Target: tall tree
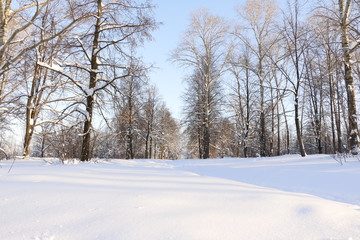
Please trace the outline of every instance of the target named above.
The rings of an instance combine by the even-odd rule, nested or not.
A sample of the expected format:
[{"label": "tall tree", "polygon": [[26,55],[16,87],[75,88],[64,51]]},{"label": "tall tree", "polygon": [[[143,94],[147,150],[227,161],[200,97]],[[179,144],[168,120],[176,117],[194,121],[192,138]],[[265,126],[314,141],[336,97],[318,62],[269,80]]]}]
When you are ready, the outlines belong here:
[{"label": "tall tree", "polygon": [[296,134],[298,146],[301,156],[305,157],[306,155],[302,133],[302,124],[300,112],[300,93],[305,73],[304,54],[309,45],[310,40],[311,42],[309,31],[304,23],[300,24],[300,4],[298,0],[291,1],[293,2],[288,1],[289,14],[284,14],[284,20],[281,33],[283,42],[284,52],[283,61],[273,61],[291,86],[287,90],[293,93],[294,103],[294,119],[296,130]]},{"label": "tall tree", "polygon": [[[344,74],[344,79],[346,87],[347,97],[348,116],[349,128],[349,144],[350,150],[352,154],[357,155],[359,151],[359,134],[356,103],[355,89],[353,73],[352,64],[353,66],[352,57],[353,52],[360,46],[359,38],[354,40],[357,42],[350,42],[349,36],[351,35],[349,30],[351,22],[349,18],[351,11],[351,6],[354,0],[338,0],[339,24],[340,29],[341,33],[341,43],[343,52]],[[359,15],[353,21],[358,22]],[[356,31],[358,37],[360,33]]]},{"label": "tall tree", "polygon": [[[74,93],[78,98],[78,104],[83,107],[82,111],[84,119],[82,134],[81,161],[88,161],[91,157],[91,136],[93,128],[92,126],[95,110],[99,108],[99,99],[106,97],[109,88],[117,88],[119,80],[136,75],[139,71],[143,71],[143,68],[139,69],[139,65],[133,64],[137,59],[134,49],[141,44],[147,39],[151,38],[151,31],[155,29],[157,25],[152,16],[152,10],[153,6],[148,2],[140,2],[132,0],[117,2],[102,0],[84,2],[83,8],[92,14],[92,18],[77,29],[77,36],[69,40],[69,55],[66,61],[62,63],[62,69],[52,67],[44,64],[44,65],[65,76],[71,81],[74,86]],[[74,105],[76,111],[80,111],[78,106]]]},{"label": "tall tree", "polygon": [[186,32],[184,38],[172,55],[172,59],[181,65],[190,69],[194,72],[188,80],[188,88],[187,97],[192,98],[192,100],[187,101],[187,119],[189,128],[196,129],[199,148],[199,158],[209,158],[210,156],[211,134],[215,125],[215,122],[219,114],[221,94],[220,80],[225,70],[226,63],[229,57],[229,49],[227,43],[227,24],[224,19],[210,14],[207,10],[202,9],[192,13],[190,26]]},{"label": "tall tree", "polygon": [[178,159],[180,156],[180,137],[179,135],[180,127],[178,123],[172,116],[168,108],[164,104],[160,104],[159,108],[157,109],[156,116],[156,128],[153,141],[153,157],[160,159]]},{"label": "tall tree", "polygon": [[267,140],[266,103],[266,84],[265,86],[266,79],[271,72],[266,67],[267,55],[276,41],[273,34],[275,29],[273,28],[276,18],[277,6],[275,2],[271,0],[247,0],[244,5],[238,9],[238,15],[246,22],[246,26],[239,26],[238,30],[235,34],[240,41],[247,45],[256,59],[256,65],[251,68],[251,69],[256,75],[258,79],[260,105],[259,108],[259,134],[260,156],[267,156]]},{"label": "tall tree", "polygon": [[[27,92],[25,107],[25,130],[23,154],[26,157],[30,155],[30,147],[32,138],[36,127],[41,125],[44,122],[38,122],[38,119],[45,108],[50,109],[50,105],[56,102],[67,100],[62,98],[60,93],[61,87],[66,84],[66,79],[57,74],[52,72],[47,68],[42,66],[37,62],[46,63],[50,65],[56,62],[60,62],[62,49],[60,46],[64,44],[66,38],[70,36],[72,28],[67,24],[76,20],[78,24],[82,18],[74,18],[68,13],[77,11],[75,4],[57,3],[54,1],[46,6],[37,21],[38,31],[34,36],[41,44],[34,49],[23,56],[22,67],[18,67],[19,71],[23,71],[25,89],[20,89],[24,92]],[[67,27],[61,35],[52,39],[52,36],[56,35],[58,31],[64,25]],[[32,73],[27,72],[32,68]],[[49,123],[50,119],[44,121]],[[34,67],[29,66],[30,62]],[[46,42],[45,39],[51,39]]]},{"label": "tall tree", "polygon": [[141,105],[140,98],[144,91],[145,80],[142,76],[138,75],[134,75],[126,78],[122,79],[122,83],[121,87],[122,93],[122,109],[120,109],[121,112],[118,117],[124,124],[125,144],[125,155],[126,159],[133,159],[135,156],[135,148],[134,144],[136,132],[139,132],[140,128],[140,114]]},{"label": "tall tree", "polygon": [[234,114],[235,129],[239,148],[242,148],[242,154],[240,154],[240,149],[237,154],[238,157],[242,156],[246,158],[250,156],[250,148],[255,148],[251,144],[251,138],[254,138],[254,123],[252,123],[255,117],[254,115],[255,103],[255,91],[257,84],[254,80],[253,73],[251,70],[249,47],[245,45],[244,50],[233,54],[231,59],[229,62],[230,65],[229,70],[235,81],[231,88],[232,90],[230,103],[231,107],[231,110]]},{"label": "tall tree", "polygon": [[145,140],[145,147],[144,158],[148,159],[149,158],[151,159],[153,155],[153,143],[154,137],[156,134],[156,128],[158,127],[156,121],[156,116],[159,106],[159,98],[157,90],[154,86],[151,86],[147,89],[146,94],[145,101],[143,105],[143,118],[145,130],[144,134]]},{"label": "tall tree", "polygon": [[[23,82],[19,78],[13,69],[17,67],[16,65],[29,51],[34,49],[47,42],[60,36],[71,28],[82,19],[89,16],[80,14],[71,6],[79,6],[70,0],[65,3],[59,0],[46,0],[42,1],[34,0],[29,1],[11,0],[1,0],[0,3],[0,107],[2,110],[0,113],[2,116],[12,114],[16,112],[13,105],[17,105],[19,95],[14,95]],[[41,38],[38,33],[42,30],[41,23],[42,13],[51,6],[61,5],[63,9],[57,8],[59,20],[55,31]],[[61,15],[64,19],[60,18]]]}]

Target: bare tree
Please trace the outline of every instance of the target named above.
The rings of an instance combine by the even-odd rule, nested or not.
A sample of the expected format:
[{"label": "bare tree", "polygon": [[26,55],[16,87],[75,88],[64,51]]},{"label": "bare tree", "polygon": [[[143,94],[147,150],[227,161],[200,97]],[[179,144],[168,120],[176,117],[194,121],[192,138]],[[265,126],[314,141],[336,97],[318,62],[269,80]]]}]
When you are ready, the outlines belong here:
[{"label": "bare tree", "polygon": [[251,49],[251,53],[256,57],[256,65],[250,68],[256,75],[258,79],[260,105],[259,110],[260,114],[259,119],[259,133],[260,153],[261,157],[267,155],[267,137],[266,106],[265,107],[266,99],[266,89],[265,82],[271,72],[266,68],[267,54],[271,49],[276,41],[273,34],[274,32],[273,26],[275,22],[277,11],[277,6],[275,2],[271,0],[248,0],[243,7],[238,8],[238,15],[246,22],[246,26],[238,26],[238,31],[234,34],[237,38]]},{"label": "bare tree", "polygon": [[132,64],[137,58],[134,53],[134,49],[146,39],[151,38],[150,32],[155,29],[157,25],[151,15],[153,6],[147,2],[143,3],[139,3],[131,0],[119,2],[109,2],[100,0],[83,3],[83,8],[92,14],[92,20],[84,23],[78,30],[77,36],[69,40],[69,49],[70,54],[65,62],[63,62],[61,68],[56,68],[52,67],[47,64],[41,64],[67,77],[72,83],[74,87],[74,93],[77,97],[81,108],[73,104],[74,107],[72,111],[78,111],[82,112],[84,120],[82,134],[83,138],[81,155],[80,157],[81,161],[88,161],[91,157],[91,151],[90,147],[91,141],[92,124],[94,116],[94,109],[100,109],[99,99],[107,95],[102,92],[111,93],[107,90],[116,86],[120,79],[131,77],[143,70]]},{"label": "bare tree", "polygon": [[9,70],[13,64],[17,62],[27,51],[35,47],[38,42],[29,44],[29,40],[32,36],[27,32],[31,32],[30,28],[34,26],[33,24],[43,9],[50,1],[49,0],[42,2],[34,1],[26,4],[16,1],[9,1],[1,0],[0,3],[0,115],[2,131],[9,122],[9,117],[19,113],[17,104],[19,100],[14,94],[16,90],[21,84],[18,78],[9,77]]},{"label": "bare tree", "polygon": [[[340,29],[341,33],[341,43],[343,52],[344,74],[344,79],[346,87],[347,93],[348,120],[349,124],[349,140],[350,150],[352,154],[357,155],[359,151],[359,134],[357,114],[356,102],[354,81],[352,65],[353,65],[352,58],[353,53],[360,45],[359,39],[355,39],[355,42],[350,42],[350,30],[349,30],[351,22],[353,21],[358,23],[359,16],[355,16],[357,17],[351,21],[349,17],[351,9],[351,4],[356,1],[350,0],[338,0],[339,24]],[[360,32],[355,28],[357,36],[359,36]]]},{"label": "bare tree", "polygon": [[[12,69],[16,67],[16,63],[20,61],[26,53],[53,39],[57,38],[70,29],[79,21],[89,16],[78,13],[72,8],[67,8],[74,5],[79,6],[71,1],[64,3],[58,0],[47,0],[40,2],[36,0],[28,1],[25,3],[22,1],[1,0],[0,3],[0,107],[3,110],[0,115],[7,114],[11,114],[15,111],[11,106],[14,102],[18,101],[18,97],[13,94],[23,82],[18,80],[17,76],[13,77]],[[39,23],[41,20],[41,15],[51,4],[56,5],[61,5],[62,10],[58,10],[59,21],[55,31],[41,38],[37,36],[38,31],[42,29]],[[60,18],[60,16],[64,17],[66,20]]]},{"label": "bare tree", "polygon": [[120,131],[121,135],[125,135],[125,155],[126,159],[134,159],[135,155],[134,143],[136,135],[141,137],[140,130],[140,111],[142,106],[141,99],[141,95],[143,95],[144,90],[146,82],[146,77],[139,75],[134,75],[122,79],[120,87],[121,87],[121,103],[119,103],[120,108],[118,114]]},{"label": "bare tree", "polygon": [[322,16],[323,21],[318,21],[316,30],[318,33],[320,44],[323,50],[325,55],[323,59],[326,59],[326,68],[325,70],[328,82],[329,90],[330,119],[331,123],[332,141],[334,152],[342,153],[343,151],[342,128],[340,120],[341,118],[340,114],[338,89],[342,87],[342,82],[337,79],[336,75],[336,71],[340,66],[341,64],[339,60],[340,59],[339,48],[337,42],[338,37],[339,33],[331,30],[332,26],[328,18],[323,18]]},{"label": "bare tree", "polygon": [[[359,146],[359,142],[358,123],[355,97],[356,93],[354,74],[356,71],[357,61],[355,56],[360,44],[359,15],[360,7],[358,1],[348,0],[321,1],[317,5],[318,9],[314,16],[317,20],[319,36],[323,43],[322,46],[326,51],[326,55],[328,79],[330,90],[330,98],[331,104],[330,108],[331,114],[331,125],[333,130],[332,135],[332,144],[337,151],[342,152],[344,143],[341,129],[345,128],[347,132],[347,147],[352,154],[357,154]],[[344,121],[340,120],[344,117]],[[336,135],[335,132],[335,127],[336,125]]]},{"label": "bare tree", "polygon": [[[63,25],[67,26],[67,22],[73,21],[72,17],[68,14],[69,10],[76,11],[75,5],[68,5],[64,4],[58,5],[54,2],[48,4],[40,15],[38,21],[39,31],[35,37],[42,43],[32,51],[28,51],[25,55],[22,69],[24,77],[24,86],[25,90],[20,89],[27,93],[25,107],[25,126],[24,147],[23,156],[30,156],[30,147],[35,128],[43,123],[37,121],[41,113],[46,107],[50,110],[50,104],[68,99],[62,98],[60,92],[60,88],[66,84],[65,78],[58,74],[50,71],[48,68],[42,66],[38,62],[51,65],[55,62],[60,62],[61,58],[62,46],[73,28],[69,28],[57,37],[49,41],[45,41],[45,39],[50,39],[52,35],[56,35],[59,28]],[[67,9],[68,11],[60,11],[59,7]],[[26,73],[32,68],[32,74]],[[34,67],[29,66],[29,63],[33,63]],[[46,123],[51,120],[45,120]],[[82,19],[77,17],[77,20]]]},{"label": "bare tree", "polygon": [[178,159],[180,156],[180,137],[179,130],[180,132],[180,127],[178,123],[172,116],[168,108],[162,102],[157,110],[156,115],[156,128],[154,132],[153,145],[152,147],[153,151],[153,157],[160,159]]},{"label": "bare tree", "polygon": [[159,106],[159,98],[157,90],[154,86],[150,86],[147,90],[146,93],[146,97],[143,106],[143,113],[144,111],[143,117],[145,132],[144,131],[145,139],[145,149],[144,158],[152,158],[153,150],[153,144],[154,136],[156,135],[156,131],[158,127],[158,125],[156,121],[156,116]]},{"label": "bare tree", "polygon": [[211,133],[219,113],[221,94],[219,82],[225,70],[226,63],[229,57],[230,50],[227,46],[227,24],[225,20],[219,17],[210,14],[207,10],[202,9],[193,13],[191,17],[191,24],[178,48],[172,53],[172,59],[177,62],[182,66],[190,68],[193,72],[192,76],[188,80],[188,88],[187,97],[192,98],[192,102],[189,98],[187,104],[187,121],[190,128],[196,131],[199,147],[199,158],[210,158]]},{"label": "bare tree", "polygon": [[304,54],[309,45],[310,39],[309,31],[304,23],[300,24],[300,6],[298,0],[294,0],[292,3],[288,1],[288,9],[290,10],[288,15],[284,14],[284,20],[282,34],[282,38],[285,50],[284,55],[285,58],[280,67],[280,61],[275,61],[276,65],[291,86],[288,90],[293,94],[294,100],[294,118],[298,145],[301,156],[305,157],[306,153],[303,140],[302,131],[302,123],[300,119],[300,93],[305,72]]},{"label": "bare tree", "polygon": [[250,149],[255,147],[251,145],[252,138],[255,138],[254,134],[255,130],[254,122],[256,105],[254,106],[257,101],[255,99],[255,91],[257,84],[253,79],[251,68],[249,48],[246,44],[243,50],[236,54],[234,53],[229,63],[230,65],[229,70],[235,81],[234,84],[230,84],[232,91],[230,101],[231,110],[234,114],[234,117],[236,136],[238,144],[238,148],[242,148],[242,154],[240,155],[240,151],[235,155],[239,156],[247,157],[251,156]]}]

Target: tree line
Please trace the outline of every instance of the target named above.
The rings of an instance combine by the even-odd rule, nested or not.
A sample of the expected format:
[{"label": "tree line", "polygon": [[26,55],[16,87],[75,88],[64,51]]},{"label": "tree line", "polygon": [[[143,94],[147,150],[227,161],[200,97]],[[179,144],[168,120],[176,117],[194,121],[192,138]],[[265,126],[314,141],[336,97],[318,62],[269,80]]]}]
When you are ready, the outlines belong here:
[{"label": "tree line", "polygon": [[244,157],[255,156],[270,156],[293,153],[300,153],[303,157],[308,153],[338,153],[348,152],[358,154],[359,144],[358,121],[356,95],[359,90],[359,84],[360,6],[359,1],[346,0],[309,2],[296,0],[288,1],[282,10],[274,0],[248,0],[237,8],[237,22],[211,14],[207,9],[201,9],[192,13],[190,24],[179,45],[172,53],[172,60],[189,71],[186,79],[187,87],[184,97],[186,101],[184,122],[190,156],[204,158],[230,156]]},{"label": "tree line", "polygon": [[22,154],[26,157],[31,155],[45,157],[78,158],[82,161],[88,161],[91,157],[153,158],[178,158],[177,150],[168,146],[176,145],[176,140],[169,133],[175,134],[180,130],[178,125],[161,99],[155,87],[150,84],[147,75],[150,68],[143,63],[137,51],[143,42],[152,39],[151,32],[159,26],[153,15],[153,6],[149,1],[66,0],[39,0],[18,1],[0,0],[0,118],[1,138],[0,145],[2,152],[7,153],[8,135],[5,130],[11,130],[14,119],[18,119],[25,129]]},{"label": "tree line", "polygon": [[187,86],[184,93],[184,115],[181,123],[175,119],[148,78],[148,73],[152,68],[142,62],[138,49],[146,41],[151,40],[151,34],[158,26],[153,13],[154,6],[148,1],[127,0],[121,1],[93,0],[26,0],[0,0],[0,152],[8,156],[12,145],[9,136],[14,120],[18,119],[25,130],[22,151],[23,156],[78,158],[85,162],[94,157],[105,158],[145,158],[176,159],[182,157],[190,158],[272,156],[299,152],[303,157],[308,153],[358,152],[359,146],[356,99],[360,78],[359,55],[360,36],[359,31],[360,2],[356,0],[319,1],[310,5],[298,0],[289,0],[283,10],[272,0],[248,0],[237,8],[237,22],[211,14],[208,10],[201,9],[192,13],[190,23],[179,45],[171,54],[171,59],[189,73],[185,78]]}]

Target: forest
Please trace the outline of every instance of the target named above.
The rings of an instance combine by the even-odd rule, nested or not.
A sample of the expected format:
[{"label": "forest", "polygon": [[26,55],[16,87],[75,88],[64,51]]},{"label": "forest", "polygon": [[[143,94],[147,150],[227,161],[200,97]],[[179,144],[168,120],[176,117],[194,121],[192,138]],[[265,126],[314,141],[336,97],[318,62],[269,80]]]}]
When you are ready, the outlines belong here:
[{"label": "forest", "polygon": [[[286,154],[345,153],[359,154],[358,97],[360,86],[360,0],[305,1],[288,0],[283,8],[274,0],[247,0],[236,6],[237,22],[215,15],[205,8],[192,11],[187,29],[179,39],[179,44],[169,55],[169,61],[188,73],[184,77],[186,88],[183,93],[183,118],[176,119],[162,98],[156,86],[156,79],[149,79],[149,73],[155,66],[144,64],[140,51],[145,42],[154,40],[151,33],[162,26],[154,14],[155,5],[146,0],[0,0],[0,159],[16,155],[40,157],[52,157],[88,161],[92,158],[159,159],[277,156]],[[20,128],[25,130],[21,140],[14,139],[14,130]]]}]

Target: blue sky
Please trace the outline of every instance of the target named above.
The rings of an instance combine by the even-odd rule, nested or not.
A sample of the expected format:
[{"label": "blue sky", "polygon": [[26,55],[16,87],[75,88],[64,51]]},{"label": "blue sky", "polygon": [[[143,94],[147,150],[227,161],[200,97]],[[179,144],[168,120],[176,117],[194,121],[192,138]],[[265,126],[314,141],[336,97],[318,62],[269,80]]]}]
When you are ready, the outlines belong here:
[{"label": "blue sky", "polygon": [[175,117],[179,119],[181,115],[183,103],[181,97],[184,92],[185,86],[183,82],[185,75],[185,69],[182,69],[169,61],[170,52],[175,49],[181,40],[183,34],[190,22],[190,13],[200,8],[207,8],[213,14],[231,19],[235,19],[236,15],[235,7],[244,3],[244,0],[184,0],[180,1],[162,0],[154,0],[152,1],[157,7],[155,10],[155,16],[156,20],[163,23],[158,30],[153,33],[154,41],[145,44],[143,52],[144,59],[146,63],[153,63],[157,68],[150,73],[151,82],[157,86],[160,94]]}]

